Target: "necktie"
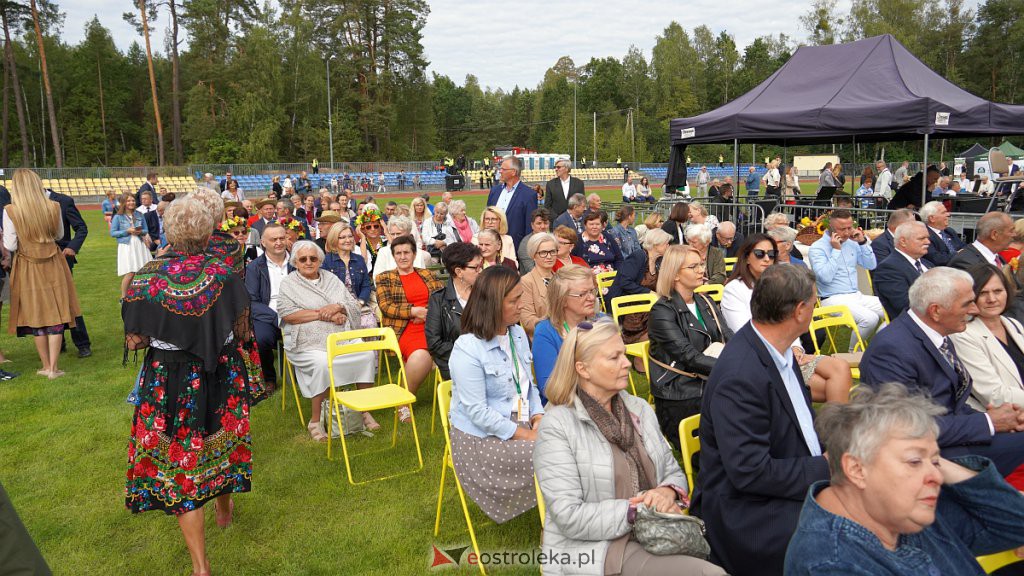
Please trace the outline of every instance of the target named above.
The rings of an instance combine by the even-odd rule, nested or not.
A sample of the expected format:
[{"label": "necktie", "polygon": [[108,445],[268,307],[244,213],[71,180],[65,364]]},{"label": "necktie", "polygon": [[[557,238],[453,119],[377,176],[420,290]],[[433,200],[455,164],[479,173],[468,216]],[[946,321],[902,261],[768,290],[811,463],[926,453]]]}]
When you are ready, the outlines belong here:
[{"label": "necktie", "polygon": [[916,260],[914,264],[919,274],[924,274],[925,270],[923,266],[920,261],[921,260]]},{"label": "necktie", "polygon": [[955,253],[956,251],[951,237],[946,231],[942,231],[941,236],[945,244],[951,253]]},{"label": "necktie", "polygon": [[950,340],[947,336],[938,350],[954,369],[958,377],[957,387],[954,391],[956,400],[959,401],[964,395],[970,391],[972,384],[972,380],[970,375],[957,356]]},{"label": "necktie", "polygon": [[1000,267],[1004,266],[1006,262],[1005,261],[999,254],[996,254],[994,259],[996,266]]}]

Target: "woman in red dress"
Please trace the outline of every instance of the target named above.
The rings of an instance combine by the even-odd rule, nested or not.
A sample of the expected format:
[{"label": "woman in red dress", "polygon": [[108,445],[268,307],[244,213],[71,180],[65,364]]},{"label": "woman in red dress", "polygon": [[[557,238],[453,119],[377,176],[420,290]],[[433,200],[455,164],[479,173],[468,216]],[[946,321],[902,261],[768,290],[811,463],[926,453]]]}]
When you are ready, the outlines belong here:
[{"label": "woman in red dress", "polygon": [[[381,273],[375,277],[377,297],[382,316],[382,326],[392,328],[398,337],[406,372],[410,392],[415,394],[419,386],[433,369],[434,365],[426,344],[424,325],[427,313],[427,305],[430,293],[442,288],[445,284],[429,270],[415,268],[416,244],[412,236],[399,236],[391,241],[392,254],[397,264],[397,269]],[[400,418],[404,423],[410,420],[409,407],[402,407],[399,411]]]}]

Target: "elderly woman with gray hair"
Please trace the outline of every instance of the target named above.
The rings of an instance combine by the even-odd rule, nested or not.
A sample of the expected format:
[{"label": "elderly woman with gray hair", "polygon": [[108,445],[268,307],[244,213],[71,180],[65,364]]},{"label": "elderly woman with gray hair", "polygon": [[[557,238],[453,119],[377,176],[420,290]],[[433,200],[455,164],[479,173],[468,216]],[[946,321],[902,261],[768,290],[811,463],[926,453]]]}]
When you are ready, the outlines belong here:
[{"label": "elderly woman with gray hair", "polygon": [[966,456],[950,461],[939,455],[937,418],[946,412],[923,395],[913,395],[901,384],[885,384],[876,392],[861,386],[849,404],[824,406],[816,421],[817,434],[828,449],[831,480],[812,483],[805,500],[799,524],[786,553],[785,571],[786,575],[837,574],[908,575],[913,574],[985,574],[974,557],[1018,547],[1024,542],[1024,497],[1004,480],[990,460],[980,456]]},{"label": "elderly woman with gray hair", "polygon": [[464,201],[460,200],[453,200],[449,206],[449,213],[452,224],[458,237],[457,240],[464,242],[471,242],[478,232],[480,228],[477,222],[466,214],[466,205]]},{"label": "elderly woman with gray hair", "polygon": [[[413,237],[417,247],[414,265],[419,268],[427,268],[430,264],[430,254],[422,249],[412,219],[407,216],[397,215],[389,218],[385,228],[390,242],[400,236],[408,235]],[[390,245],[381,247],[377,254],[376,260],[373,266],[372,276],[376,278],[381,273],[396,269],[397,267]]]},{"label": "elderly woman with gray hair", "polygon": [[787,225],[777,225],[768,230],[766,224],[766,234],[776,241],[778,251],[775,263],[779,264],[784,263],[789,263],[807,268],[805,261],[801,258],[802,254],[795,246],[797,231]]},{"label": "elderly woman with gray hair", "polygon": [[[321,270],[320,265],[324,258],[324,252],[312,241],[302,240],[294,244],[289,263],[297,269],[281,280],[277,303],[277,311],[282,322],[283,342],[289,361],[294,367],[298,385],[304,397],[312,399],[312,416],[307,428],[315,441],[326,441],[327,435],[321,424],[321,403],[326,399],[331,382],[327,358],[326,341],[332,333],[360,329],[360,303],[335,275]],[[371,351],[337,357],[333,362],[335,387],[355,383],[360,387],[369,387],[374,381],[375,358]],[[369,429],[378,427],[369,414],[364,414],[364,421]]]},{"label": "elderly woman with gray hair", "polygon": [[727,276],[723,252],[719,249],[711,246],[711,229],[705,224],[692,224],[686,228],[684,235],[687,244],[698,252],[705,266],[704,278],[708,284],[724,284]]}]

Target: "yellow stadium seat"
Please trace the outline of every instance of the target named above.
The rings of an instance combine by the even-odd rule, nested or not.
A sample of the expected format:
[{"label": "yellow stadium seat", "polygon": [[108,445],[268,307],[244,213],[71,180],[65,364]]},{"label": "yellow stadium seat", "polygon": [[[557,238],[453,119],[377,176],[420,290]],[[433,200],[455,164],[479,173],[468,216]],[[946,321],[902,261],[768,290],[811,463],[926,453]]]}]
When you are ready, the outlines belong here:
[{"label": "yellow stadium seat", "polygon": [[603,272],[599,273],[595,276],[599,295],[598,299],[603,312],[607,312],[606,305],[605,306],[604,296],[614,281],[616,274],[615,270],[608,272]]},{"label": "yellow stadium seat", "polygon": [[679,425],[679,437],[684,469],[688,484],[688,494],[692,495],[695,488],[695,479],[692,459],[700,450],[700,440],[698,435],[700,423],[700,414],[696,414],[682,420]]},{"label": "yellow stadium seat", "polygon": [[706,293],[714,302],[721,302],[724,292],[724,285],[720,284],[705,284],[695,289],[693,293]]},{"label": "yellow stadium seat", "polygon": [[[612,315],[616,324],[620,324],[620,318],[626,315],[636,313],[649,312],[659,297],[656,293],[620,296],[612,299],[611,304]],[[649,375],[648,367],[649,363],[649,342],[644,341],[625,345],[626,356],[639,358],[644,362],[645,373]],[[632,369],[629,374],[629,381],[633,395],[637,396]]]},{"label": "yellow stadium seat", "polygon": [[[815,354],[822,355],[816,332],[821,329],[825,330],[833,353],[840,352],[837,348],[833,328],[846,327],[851,329],[851,340],[855,338],[857,342],[851,351],[856,352],[864,352],[866,348],[859,331],[858,327],[850,310],[846,305],[818,306],[813,310],[810,328],[810,333],[815,349]],[[850,366],[852,379],[859,380],[859,367]]]}]

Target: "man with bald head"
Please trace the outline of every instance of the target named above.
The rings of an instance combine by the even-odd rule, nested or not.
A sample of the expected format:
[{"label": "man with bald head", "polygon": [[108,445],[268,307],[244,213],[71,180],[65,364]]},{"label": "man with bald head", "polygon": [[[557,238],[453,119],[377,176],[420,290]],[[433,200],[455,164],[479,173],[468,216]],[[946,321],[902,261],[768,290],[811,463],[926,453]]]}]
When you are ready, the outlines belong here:
[{"label": "man with bald head", "polygon": [[1000,268],[1007,263],[997,254],[1007,248],[1014,235],[1013,221],[1005,212],[989,212],[980,218],[976,225],[976,240],[957,253],[949,262],[949,266],[963,270],[967,270],[976,264],[994,264]]},{"label": "man with bald head", "polygon": [[897,210],[890,215],[886,228],[883,232],[871,242],[871,247],[875,254],[877,262],[881,263],[892,253],[894,246],[894,233],[899,226],[906,222],[915,221],[916,217],[913,211],[905,208]]},{"label": "man with bald head", "polygon": [[712,245],[722,250],[725,257],[736,257],[740,247],[743,242],[743,235],[737,231],[735,224],[730,221],[722,221],[716,229],[712,241]]}]

